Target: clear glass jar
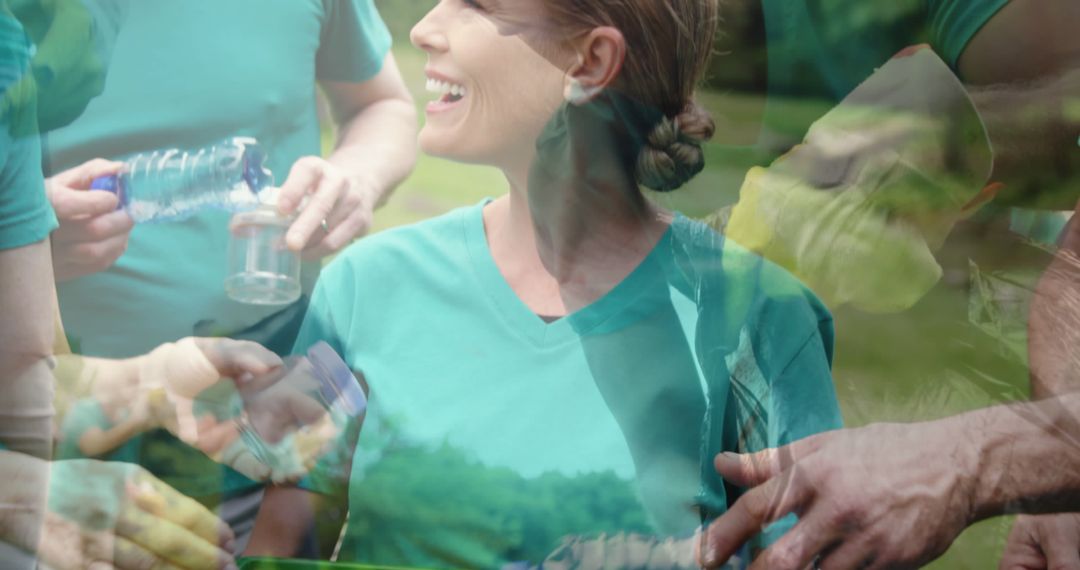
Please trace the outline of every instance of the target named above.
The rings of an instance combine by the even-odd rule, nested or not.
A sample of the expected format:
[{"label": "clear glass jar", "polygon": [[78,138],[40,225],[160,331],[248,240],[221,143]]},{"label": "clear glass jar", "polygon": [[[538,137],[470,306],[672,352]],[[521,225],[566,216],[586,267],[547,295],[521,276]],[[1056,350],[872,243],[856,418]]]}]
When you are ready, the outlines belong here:
[{"label": "clear glass jar", "polygon": [[295,301],[301,296],[301,259],[299,254],[288,249],[285,243],[285,235],[295,216],[285,217],[278,214],[275,205],[264,204],[255,210],[235,214],[230,223],[231,236],[228,255],[228,272],[224,284],[227,295],[238,302],[256,305],[284,305]]}]

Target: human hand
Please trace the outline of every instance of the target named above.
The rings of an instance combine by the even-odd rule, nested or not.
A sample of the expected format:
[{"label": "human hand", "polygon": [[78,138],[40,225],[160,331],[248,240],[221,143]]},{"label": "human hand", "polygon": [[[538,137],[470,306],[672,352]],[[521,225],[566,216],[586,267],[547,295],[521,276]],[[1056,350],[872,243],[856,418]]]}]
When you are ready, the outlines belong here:
[{"label": "human hand", "polygon": [[44,563],[55,570],[81,570],[87,568],[114,568],[118,570],[134,570],[153,567],[175,569],[236,568],[229,551],[233,548],[234,537],[228,527],[201,505],[177,492],[134,464],[85,460],[69,460],[51,463],[47,509],[39,542],[39,555]]},{"label": "human hand", "polygon": [[375,204],[373,183],[356,176],[349,176],[338,167],[324,159],[314,156],[300,158],[295,164],[281,187],[278,199],[278,210],[284,216],[300,211],[285,237],[286,244],[289,249],[299,252],[307,259],[318,259],[340,250],[368,232],[372,223]]},{"label": "human hand", "polygon": [[729,482],[752,488],[708,527],[700,560],[705,568],[716,568],[766,525],[794,512],[799,516],[798,524],[758,556],[750,569],[801,570],[816,560],[821,569],[876,568],[915,568],[941,555],[973,518],[974,478],[966,476],[974,463],[967,439],[956,424],[935,422],[923,424],[881,424],[820,434],[780,448],[747,455],[719,454],[714,466]]},{"label": "human hand", "polygon": [[160,426],[159,412],[164,398],[156,394],[141,394],[131,406],[126,420],[139,427],[139,431],[146,431]]},{"label": "human hand", "polygon": [[109,269],[126,250],[130,232],[135,224],[125,211],[117,211],[118,197],[110,192],[88,190],[94,178],[119,172],[123,167],[122,163],[96,159],[49,178],[46,182],[46,194],[55,211],[60,224],[51,237],[54,270],[57,281],[62,282]]},{"label": "human hand", "polygon": [[1017,518],[1010,534],[998,570],[1080,570],[1080,513],[1061,514],[1034,516],[1022,515]]},{"label": "human hand", "polygon": [[[260,384],[263,388],[270,383],[267,375],[282,365],[282,361],[280,357],[256,342],[225,338],[193,337],[194,343],[217,371],[219,377],[232,378],[242,385],[257,378],[263,379]],[[195,391],[197,393],[210,386],[206,385]]]},{"label": "human hand", "polygon": [[[168,403],[159,414],[162,426],[188,444],[199,449],[213,459],[228,465],[255,480],[293,481],[304,475],[336,431],[327,410],[304,391],[287,382],[278,382],[293,370],[284,366],[280,358],[257,343],[223,338],[191,338],[160,348],[149,356],[143,368],[151,386],[165,386]],[[220,377],[232,378],[235,382],[220,384]],[[251,427],[246,434],[240,429],[242,425]]]}]

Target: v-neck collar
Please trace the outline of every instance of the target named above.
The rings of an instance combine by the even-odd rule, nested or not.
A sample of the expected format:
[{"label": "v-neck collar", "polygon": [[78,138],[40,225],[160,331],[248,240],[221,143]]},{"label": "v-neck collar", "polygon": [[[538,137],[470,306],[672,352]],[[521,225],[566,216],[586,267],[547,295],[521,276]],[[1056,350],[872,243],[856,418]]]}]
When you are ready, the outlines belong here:
[{"label": "v-neck collar", "polygon": [[671,251],[672,225],[667,228],[654,247],[630,274],[599,299],[582,308],[552,322],[545,322],[543,318],[532,311],[517,295],[498,268],[487,241],[482,212],[485,205],[492,201],[489,197],[466,212],[462,219],[466,246],[479,282],[499,314],[511,328],[537,347],[554,347],[575,341],[593,331],[602,324],[617,325],[619,320],[640,317],[641,311],[626,311],[649,292],[656,292],[659,286],[667,291],[662,255]]}]

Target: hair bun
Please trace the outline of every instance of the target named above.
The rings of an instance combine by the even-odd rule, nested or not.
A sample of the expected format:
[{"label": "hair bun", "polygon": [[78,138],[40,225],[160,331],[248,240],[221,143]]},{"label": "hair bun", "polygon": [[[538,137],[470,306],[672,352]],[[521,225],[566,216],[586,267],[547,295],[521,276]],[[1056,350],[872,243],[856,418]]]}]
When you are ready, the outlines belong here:
[{"label": "hair bun", "polygon": [[701,145],[712,137],[715,131],[715,124],[707,111],[695,102],[691,101],[680,114],[673,118],[665,117],[647,137],[647,143],[639,153],[636,168],[636,178],[641,185],[659,192],[670,192],[682,186],[704,169],[704,155]]}]

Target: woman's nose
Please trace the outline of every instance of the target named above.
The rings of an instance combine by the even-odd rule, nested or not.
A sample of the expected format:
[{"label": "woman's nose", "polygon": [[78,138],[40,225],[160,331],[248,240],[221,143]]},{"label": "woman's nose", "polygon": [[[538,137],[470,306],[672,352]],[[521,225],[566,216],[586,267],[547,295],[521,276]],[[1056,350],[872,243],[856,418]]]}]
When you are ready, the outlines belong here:
[{"label": "woman's nose", "polygon": [[444,31],[442,11],[446,2],[443,0],[429,11],[410,31],[410,41],[416,47],[427,52],[433,52],[446,51],[447,43]]}]

